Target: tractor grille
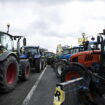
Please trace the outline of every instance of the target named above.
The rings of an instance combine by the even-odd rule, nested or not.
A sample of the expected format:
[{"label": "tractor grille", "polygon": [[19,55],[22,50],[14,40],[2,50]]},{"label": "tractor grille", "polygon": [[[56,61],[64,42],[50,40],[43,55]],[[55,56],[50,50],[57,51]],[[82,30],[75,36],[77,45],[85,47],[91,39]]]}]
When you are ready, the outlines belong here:
[{"label": "tractor grille", "polygon": [[87,54],[85,58],[85,61],[92,61],[93,60],[93,56],[91,54]]}]

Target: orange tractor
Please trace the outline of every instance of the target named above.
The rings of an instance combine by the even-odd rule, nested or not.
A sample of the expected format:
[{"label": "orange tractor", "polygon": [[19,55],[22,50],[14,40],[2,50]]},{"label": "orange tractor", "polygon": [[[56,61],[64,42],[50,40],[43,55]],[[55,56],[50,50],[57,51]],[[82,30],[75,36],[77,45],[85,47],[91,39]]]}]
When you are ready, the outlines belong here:
[{"label": "orange tractor", "polygon": [[[62,81],[66,81],[74,79],[81,77],[85,78],[84,79],[84,85],[81,84],[81,88],[79,92],[82,93],[79,95],[84,97],[86,102],[85,103],[84,105],[105,105],[105,29],[102,34],[101,32],[98,37],[97,35],[97,42],[99,47],[100,45],[100,50],[96,50],[92,49],[92,51],[86,51],[82,52],[72,55],[71,59],[70,57],[70,62],[71,62],[69,66],[67,67],[65,71],[62,72]],[[84,101],[84,99],[81,100]],[[80,98],[79,96],[78,98]]]},{"label": "orange tractor", "polygon": [[[62,72],[61,76],[61,80],[62,82],[70,80],[75,78],[80,77],[83,75],[83,72],[81,72],[81,69],[85,68],[85,67],[91,70],[92,71],[94,67],[92,65],[100,66],[98,65],[100,62],[100,56],[101,52],[100,47],[100,43],[94,42],[96,43],[91,44],[93,45],[91,49],[91,51],[88,47],[90,44],[90,42],[86,42],[85,49],[86,51],[79,52],[75,54],[73,54],[70,58],[70,64],[66,66],[64,71]],[[95,69],[97,69],[96,67]]]}]

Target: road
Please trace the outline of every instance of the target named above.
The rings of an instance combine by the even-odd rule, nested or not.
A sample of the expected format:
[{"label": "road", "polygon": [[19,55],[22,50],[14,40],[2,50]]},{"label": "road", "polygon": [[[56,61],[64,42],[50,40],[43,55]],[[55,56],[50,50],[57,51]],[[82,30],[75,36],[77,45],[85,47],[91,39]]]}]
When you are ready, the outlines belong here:
[{"label": "road", "polygon": [[[53,99],[55,87],[58,82],[59,84],[59,80],[58,80],[54,71],[50,66],[47,66],[45,70],[43,71],[45,72],[38,73],[31,73],[30,77],[28,81],[22,82],[19,81],[16,87],[16,89],[9,93],[4,94],[0,94],[0,105],[24,105],[22,104],[27,105],[41,105],[43,102],[43,105],[53,105]],[[24,104],[24,101],[28,100],[25,98],[28,96],[31,98],[29,99],[27,104]],[[33,87],[35,87],[34,91],[31,92],[33,92],[30,96],[30,93]],[[41,74],[43,73],[43,75]],[[40,77],[40,81],[39,79]]]}]

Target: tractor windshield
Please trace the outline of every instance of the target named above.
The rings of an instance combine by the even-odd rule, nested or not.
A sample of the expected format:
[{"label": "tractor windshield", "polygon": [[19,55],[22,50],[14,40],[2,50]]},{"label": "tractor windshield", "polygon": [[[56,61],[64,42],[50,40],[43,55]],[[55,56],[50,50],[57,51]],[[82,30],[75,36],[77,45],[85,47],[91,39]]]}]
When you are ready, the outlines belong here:
[{"label": "tractor windshield", "polygon": [[49,52],[48,51],[45,55],[46,57],[50,57],[55,55],[54,54]]},{"label": "tractor windshield", "polygon": [[64,49],[63,52],[63,54],[70,54],[71,52],[71,50],[69,49]]},{"label": "tractor windshield", "polygon": [[1,46],[8,50],[12,50],[13,46],[13,42],[11,38],[9,38],[11,37],[6,34],[2,33],[0,33],[0,46]]},{"label": "tractor windshield", "polygon": [[72,54],[79,53],[77,52],[84,51],[84,47],[74,47],[73,49],[72,47],[71,54]]},{"label": "tractor windshield", "polygon": [[31,53],[33,55],[38,54],[38,48],[29,47],[25,48],[25,51],[23,52],[27,53]]},{"label": "tractor windshield", "polygon": [[88,50],[91,50],[93,48],[95,50],[100,50],[101,48],[99,44],[95,42],[90,42],[88,46]]},{"label": "tractor windshield", "polygon": [[50,57],[51,55],[52,54],[48,52],[44,55],[46,55],[46,57]]}]

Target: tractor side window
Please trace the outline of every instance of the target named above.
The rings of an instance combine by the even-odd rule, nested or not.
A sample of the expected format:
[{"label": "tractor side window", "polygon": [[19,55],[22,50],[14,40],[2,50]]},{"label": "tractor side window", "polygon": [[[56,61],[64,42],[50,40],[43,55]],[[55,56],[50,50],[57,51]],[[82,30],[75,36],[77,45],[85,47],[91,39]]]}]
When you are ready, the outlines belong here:
[{"label": "tractor side window", "polygon": [[69,50],[65,50],[64,49],[63,54],[69,54],[70,53]]},{"label": "tractor side window", "polygon": [[12,46],[13,44],[11,39],[8,35],[6,38],[6,47],[8,50],[12,50]]},{"label": "tractor side window", "polygon": [[12,50],[13,46],[13,44],[12,40],[8,35],[4,34],[2,35],[0,35],[0,44],[6,48],[6,49],[11,50]]}]

